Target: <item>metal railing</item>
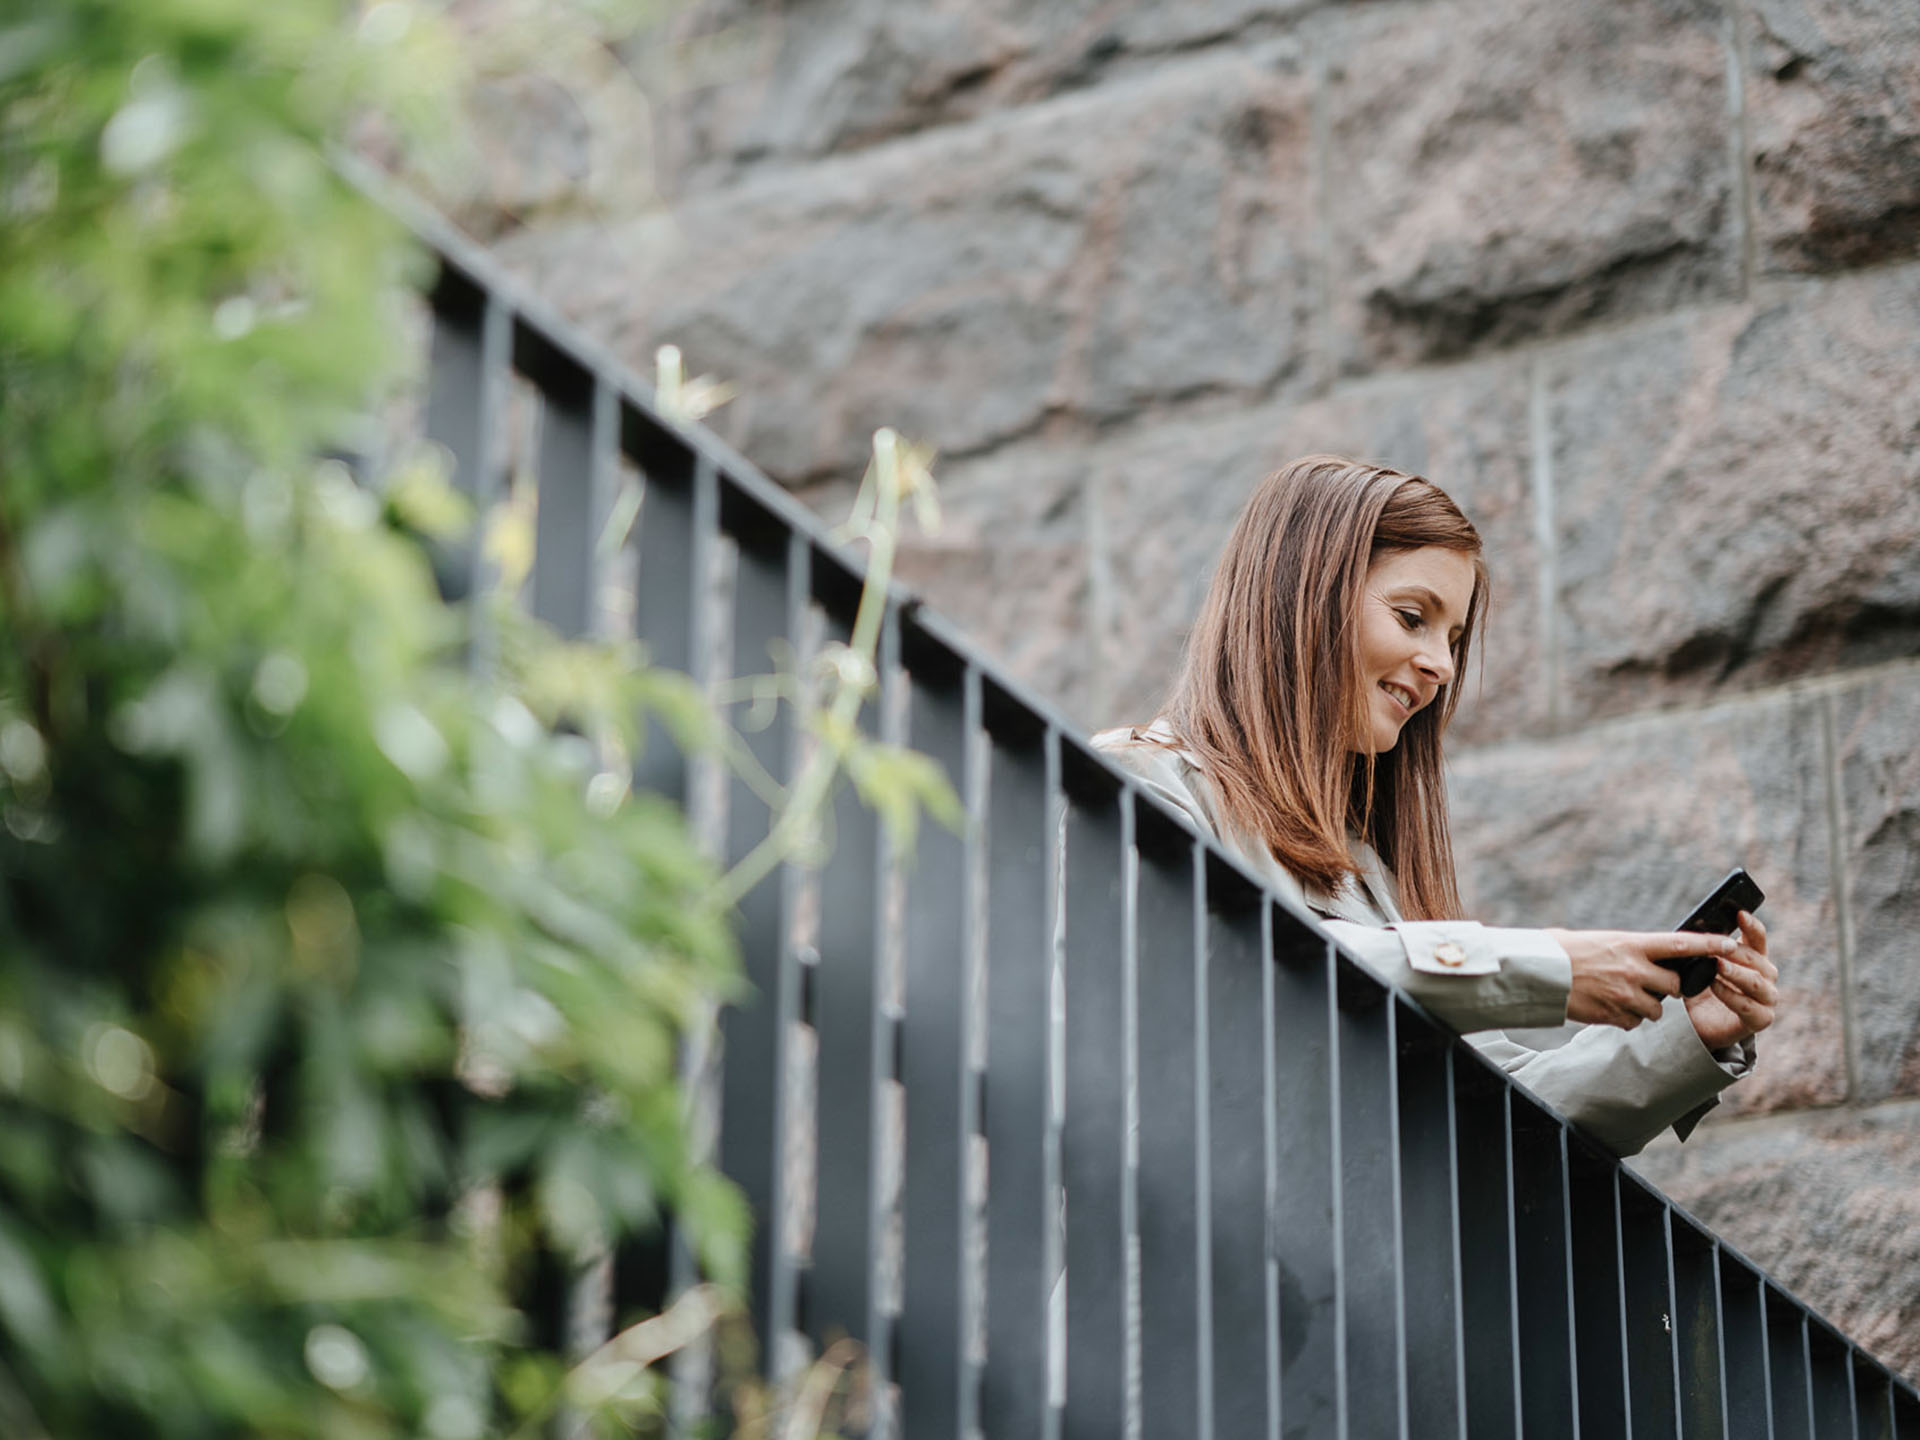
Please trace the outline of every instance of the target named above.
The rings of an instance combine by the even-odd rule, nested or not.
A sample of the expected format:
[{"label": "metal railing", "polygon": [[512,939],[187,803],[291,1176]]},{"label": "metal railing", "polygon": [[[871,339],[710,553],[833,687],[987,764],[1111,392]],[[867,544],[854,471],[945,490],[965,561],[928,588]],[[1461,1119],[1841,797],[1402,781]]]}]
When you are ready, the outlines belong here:
[{"label": "metal railing", "polygon": [[[932,829],[903,873],[870,812],[842,799],[831,857],[815,877],[787,867],[740,905],[741,942],[754,999],[725,1015],[719,1160],[755,1210],[752,1311],[771,1358],[790,1332],[821,1346],[844,1334],[869,1347],[898,1435],[1086,1440],[1275,1437],[1920,1437],[1920,1397],[1769,1277],[1363,968],[1091,750],[1082,735],[907,595],[893,594],[875,722],[943,764],[971,814],[965,835]],[[620,466],[643,477],[632,625],[654,661],[710,681],[714,655],[756,674],[774,645],[849,634],[863,571],[811,515],[708,433],[662,418],[644,387],[429,216],[409,217],[440,260],[425,427],[481,499],[501,481],[496,422],[514,376],[538,393],[538,503],[532,608],[565,633],[590,625],[601,527]],[[725,807],[724,858],[737,860],[767,833],[768,811],[750,787],[734,781]],[[646,751],[640,783],[691,802],[688,764],[665,742]],[[798,738],[787,716],[746,738],[770,775],[790,774]],[[1064,1405],[1049,1400],[1050,1300],[1065,1269]],[[803,907],[815,916],[810,955],[792,941]],[[794,1091],[796,1046],[809,1052],[811,1084]],[[1064,1023],[1055,1022],[1055,965],[1064,979]]]}]

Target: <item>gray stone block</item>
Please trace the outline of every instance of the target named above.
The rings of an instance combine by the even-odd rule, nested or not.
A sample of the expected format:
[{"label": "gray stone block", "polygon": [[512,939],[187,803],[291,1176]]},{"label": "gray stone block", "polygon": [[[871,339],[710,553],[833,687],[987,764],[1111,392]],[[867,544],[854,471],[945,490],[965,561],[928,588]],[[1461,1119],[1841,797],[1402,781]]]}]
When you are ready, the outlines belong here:
[{"label": "gray stone block", "polygon": [[1836,753],[1841,777],[1843,843],[1853,934],[1853,1012],[1862,1096],[1920,1095],[1920,669],[1905,668],[1868,679],[1835,697]]},{"label": "gray stone block", "polygon": [[1659,931],[1678,922],[1732,865],[1745,865],[1768,894],[1760,915],[1768,927],[1770,953],[1780,968],[1781,1002],[1775,1025],[1760,1038],[1757,1072],[1728,1092],[1723,1107],[1734,1114],[1838,1102],[1847,1094],[1839,947],[1818,699],[1787,696],[1742,706],[1621,723],[1543,743],[1493,745],[1457,756],[1452,767],[1453,833],[1469,915],[1492,923]]},{"label": "gray stone block", "polygon": [[1173,6],[1138,0],[972,0],[964,5],[928,0],[825,0],[771,7],[734,0],[706,0],[678,19],[662,61],[674,74],[686,77],[661,110],[672,171],[683,194],[723,182],[759,165],[795,161],[862,147],[932,127],[963,122],[1083,86],[1159,57],[1228,37],[1265,31],[1318,4],[1320,0],[1188,0]]},{"label": "gray stone block", "polygon": [[1597,318],[1653,311],[1700,296],[1728,293],[1736,278],[1725,46],[1718,8],[1679,0],[1630,0],[1598,5],[1533,5],[1521,0],[1451,0],[1440,5],[1352,8],[1330,47],[1327,93],[1329,149],[1325,175],[1339,358],[1346,368],[1375,367],[1555,333]]},{"label": "gray stone block", "polygon": [[1748,115],[1752,139],[1757,239],[1764,267],[1776,271],[1816,271],[1920,253],[1920,7],[1907,0],[1755,0],[1746,50]]},{"label": "gray stone block", "polygon": [[1817,1112],[1725,1126],[1711,1116],[1685,1144],[1659,1141],[1629,1163],[1867,1351],[1913,1383],[1920,1383],[1920,1105],[1901,1103],[1859,1111]]},{"label": "gray stone block", "polygon": [[534,227],[503,244],[502,254],[543,292],[645,369],[657,343],[679,343],[693,367],[734,381],[742,397],[715,419],[720,429],[776,476],[795,484],[858,471],[876,425],[890,424],[952,456],[980,452],[1063,419],[1105,424],[1152,406],[1205,394],[1257,396],[1305,383],[1311,239],[1306,82],[1290,69],[1229,57],[1184,65],[1138,85],[1111,86],[950,133],[938,133],[691,202],[672,214],[623,225]]},{"label": "gray stone block", "polygon": [[1564,350],[1548,362],[1563,671],[1569,719],[1636,710],[1920,651],[1920,270],[1908,267],[1792,290],[1775,303],[1695,314]]}]

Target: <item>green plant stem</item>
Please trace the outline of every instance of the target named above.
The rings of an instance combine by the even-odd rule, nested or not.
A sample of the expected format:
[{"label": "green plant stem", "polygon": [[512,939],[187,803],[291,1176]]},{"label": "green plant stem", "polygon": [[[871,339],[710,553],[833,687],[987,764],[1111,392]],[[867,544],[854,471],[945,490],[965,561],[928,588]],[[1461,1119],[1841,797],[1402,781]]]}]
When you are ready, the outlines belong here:
[{"label": "green plant stem", "polygon": [[[875,517],[868,531],[870,542],[867,570],[848,648],[868,662],[870,674],[877,675],[878,648],[895,556],[901,493],[901,477],[897,441],[889,430],[876,434],[874,451]],[[829,794],[843,757],[845,747],[829,738],[808,758],[770,832],[722,877],[715,891],[718,907],[729,911],[784,860]],[[858,685],[842,681],[835,690],[823,736],[849,734],[875,682]]]}]

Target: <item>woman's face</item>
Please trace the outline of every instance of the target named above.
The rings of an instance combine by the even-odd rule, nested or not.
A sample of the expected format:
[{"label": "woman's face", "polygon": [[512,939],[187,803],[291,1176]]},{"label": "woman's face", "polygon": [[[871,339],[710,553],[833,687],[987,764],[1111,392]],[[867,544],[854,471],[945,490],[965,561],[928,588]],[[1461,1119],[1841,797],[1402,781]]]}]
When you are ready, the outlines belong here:
[{"label": "woman's face", "polygon": [[1436,699],[1439,690],[1454,679],[1453,645],[1463,630],[1473,593],[1475,570],[1472,558],[1464,552],[1430,546],[1383,555],[1370,566],[1363,588],[1358,629],[1360,678],[1366,692],[1366,719],[1361,749],[1377,755],[1392,750],[1407,719]]}]

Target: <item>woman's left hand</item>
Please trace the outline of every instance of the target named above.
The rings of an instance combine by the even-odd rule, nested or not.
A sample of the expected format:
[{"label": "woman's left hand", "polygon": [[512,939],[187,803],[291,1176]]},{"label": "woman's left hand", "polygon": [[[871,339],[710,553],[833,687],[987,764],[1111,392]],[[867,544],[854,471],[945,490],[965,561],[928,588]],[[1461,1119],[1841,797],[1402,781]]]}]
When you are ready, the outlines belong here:
[{"label": "woman's left hand", "polygon": [[1685,1002],[1695,1030],[1709,1050],[1719,1050],[1747,1039],[1772,1025],[1778,1000],[1778,969],[1768,957],[1765,927],[1750,912],[1740,912],[1738,943],[1733,953],[1718,960],[1719,971],[1709,987]]}]

